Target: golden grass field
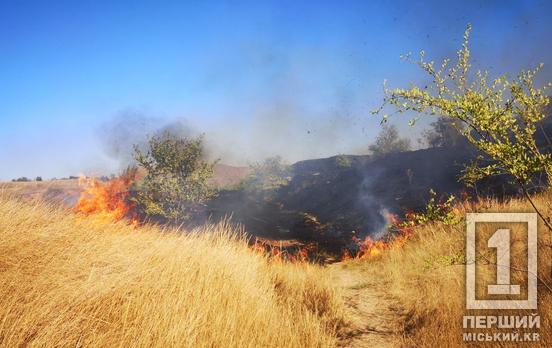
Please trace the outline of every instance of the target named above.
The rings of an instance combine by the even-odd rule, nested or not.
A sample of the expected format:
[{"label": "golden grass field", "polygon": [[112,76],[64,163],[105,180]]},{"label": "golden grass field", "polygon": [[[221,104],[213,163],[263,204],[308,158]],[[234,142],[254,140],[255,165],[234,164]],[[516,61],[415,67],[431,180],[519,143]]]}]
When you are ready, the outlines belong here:
[{"label": "golden grass field", "polygon": [[[188,233],[155,226],[132,227],[123,222],[111,223],[92,216],[84,217],[56,205],[16,198],[12,194],[0,193],[0,346],[61,346],[140,347],[144,346],[219,347],[299,347],[378,346],[428,347],[432,346],[453,347],[462,345],[462,315],[491,315],[488,311],[465,311],[465,223],[452,226],[435,223],[417,227],[404,246],[386,250],[371,258],[350,260],[326,267],[304,263],[273,261],[251,249],[238,231],[228,223],[210,226]],[[552,343],[552,294],[544,284],[552,285],[552,233],[539,221],[539,313],[541,317],[541,342],[537,346],[549,347]],[[488,200],[458,206],[458,214],[463,217],[466,212],[533,212],[527,201],[515,199],[504,203]],[[525,258],[522,237],[513,238],[513,264]],[[477,273],[487,279],[495,277],[495,266],[478,260]],[[549,216],[552,194],[535,195],[536,204]],[[374,333],[372,327],[393,327],[393,333]],[[514,271],[513,280],[522,282],[526,274]],[[490,225],[482,228],[492,231],[494,227]]]},{"label": "golden grass field", "polygon": [[322,267],[306,264],[271,263],[264,256],[251,251],[233,228],[224,224],[206,227],[191,234],[183,234],[150,226],[134,228],[123,223],[110,223],[90,217],[81,217],[59,208],[39,202],[29,203],[3,195],[0,200],[0,345],[7,347],[26,346],[49,347],[58,346],[147,347],[151,346],[208,347],[327,347],[336,345],[336,331],[342,320],[340,297]]}]

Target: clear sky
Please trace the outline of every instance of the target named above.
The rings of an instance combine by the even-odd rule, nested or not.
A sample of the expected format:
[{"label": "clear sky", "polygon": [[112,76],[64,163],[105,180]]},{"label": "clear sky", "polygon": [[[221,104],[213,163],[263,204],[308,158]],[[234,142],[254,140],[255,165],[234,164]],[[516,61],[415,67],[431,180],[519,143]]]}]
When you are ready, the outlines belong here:
[{"label": "clear sky", "polygon": [[[476,63],[497,72],[513,72],[542,62],[551,64],[552,1],[237,1],[219,2],[197,1],[53,1],[1,1],[0,9],[0,180],[23,176],[61,177],[83,172],[112,172],[118,167],[106,139],[119,134],[122,142],[132,140],[132,127],[138,127],[142,133],[176,120],[183,121],[196,132],[204,132],[212,154],[227,163],[241,163],[280,153],[290,161],[340,153],[361,153],[378,132],[379,122],[368,113],[381,101],[382,80],[387,79],[396,86],[420,80],[421,76],[415,68],[399,59],[401,54],[425,49],[430,57],[439,58],[454,55],[467,22],[473,23],[472,46]],[[544,76],[551,76],[551,66],[546,66]],[[410,130],[400,122],[403,134]],[[111,127],[123,123],[126,129]]]}]

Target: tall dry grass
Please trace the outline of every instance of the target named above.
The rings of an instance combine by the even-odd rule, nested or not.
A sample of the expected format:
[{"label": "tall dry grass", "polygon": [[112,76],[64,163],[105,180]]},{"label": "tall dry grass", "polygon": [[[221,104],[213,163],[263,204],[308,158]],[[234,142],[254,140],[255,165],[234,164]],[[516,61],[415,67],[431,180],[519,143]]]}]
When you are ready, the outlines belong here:
[{"label": "tall dry grass", "polygon": [[254,253],[229,225],[209,226],[190,234],[148,226],[135,229],[122,223],[108,223],[92,218],[80,217],[61,209],[38,202],[30,204],[0,195],[0,345],[8,347],[23,346],[78,346],[137,347],[147,346],[210,347],[326,347],[336,345],[336,331],[341,321],[341,306],[340,297],[323,268],[314,265],[270,263],[264,256]]},{"label": "tall dry grass", "polygon": [[[462,329],[462,316],[467,315],[529,315],[535,311],[519,311],[465,310],[465,221],[455,226],[449,226],[437,223],[416,228],[413,236],[404,247],[386,251],[376,258],[365,261],[351,261],[345,266],[363,269],[371,277],[377,277],[385,289],[398,303],[403,336],[396,345],[410,347],[433,347],[437,344],[441,347],[456,347],[466,345],[462,341],[462,333],[475,331]],[[541,316],[540,343],[531,346],[552,347],[552,294],[545,284],[552,287],[552,235],[539,218],[538,229],[538,273],[540,280],[538,286],[538,312]],[[468,212],[534,212],[526,200],[515,199],[507,202],[488,200],[460,207],[459,213],[463,216]],[[518,235],[511,240],[512,250],[512,267],[527,259],[524,239]],[[496,276],[496,266],[487,262],[483,257],[476,262],[476,273],[479,279],[494,280]],[[552,194],[548,193],[533,197],[539,208],[548,216],[552,216],[550,209]],[[526,283],[527,273],[513,271],[512,275],[513,283],[522,284]],[[503,343],[492,342],[484,344],[479,342],[478,346],[519,346],[519,342]],[[481,231],[491,232],[496,230],[496,226],[482,224]],[[487,260],[492,261],[493,255],[487,255]]]}]

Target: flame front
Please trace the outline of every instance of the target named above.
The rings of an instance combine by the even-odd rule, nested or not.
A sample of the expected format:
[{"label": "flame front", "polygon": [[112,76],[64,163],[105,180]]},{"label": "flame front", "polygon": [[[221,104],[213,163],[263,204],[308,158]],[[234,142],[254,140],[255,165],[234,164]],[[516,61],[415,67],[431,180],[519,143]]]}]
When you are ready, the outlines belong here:
[{"label": "flame front", "polygon": [[357,237],[353,237],[352,240],[356,247],[353,255],[349,250],[345,249],[343,252],[341,260],[349,260],[354,258],[359,259],[369,258],[381,254],[382,251],[390,249],[402,247],[413,233],[412,224],[408,222],[412,215],[406,214],[407,222],[401,222],[397,215],[389,214],[387,216],[389,223],[388,229],[395,231],[395,235],[387,240],[374,240],[367,236],[363,240]]},{"label": "flame front", "polygon": [[75,211],[87,215],[95,215],[104,217],[108,220],[113,221],[119,221],[125,218],[129,218],[132,224],[137,224],[139,220],[137,215],[134,210],[134,205],[128,201],[130,188],[136,180],[135,173],[127,173],[116,178],[111,179],[106,182],[103,182],[95,178],[89,178],[83,177],[79,178],[79,184],[85,187],[75,207]]},{"label": "flame front", "polygon": [[312,243],[304,245],[295,245],[286,243],[286,245],[281,244],[277,245],[273,240],[272,244],[270,241],[256,238],[254,243],[250,247],[255,251],[268,256],[274,261],[281,262],[285,261],[294,263],[307,262],[314,262],[319,260],[318,250],[316,245]]}]

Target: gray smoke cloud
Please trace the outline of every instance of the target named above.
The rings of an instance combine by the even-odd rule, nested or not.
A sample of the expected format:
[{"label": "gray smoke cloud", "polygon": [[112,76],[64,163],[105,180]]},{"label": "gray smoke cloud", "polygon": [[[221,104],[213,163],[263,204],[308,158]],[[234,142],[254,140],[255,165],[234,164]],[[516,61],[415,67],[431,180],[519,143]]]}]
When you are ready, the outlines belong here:
[{"label": "gray smoke cloud", "polygon": [[[500,1],[470,3],[469,7],[462,3],[434,3],[445,17],[438,21],[431,20],[432,13],[423,14],[429,18],[413,16],[401,6],[391,7],[382,15],[392,19],[394,31],[403,33],[412,44],[394,57],[374,57],[353,48],[346,52],[327,51],[319,47],[295,47],[291,51],[269,41],[242,42],[239,58],[229,60],[224,54],[216,54],[201,62],[206,66],[204,80],[193,88],[201,100],[214,100],[214,110],[205,105],[182,107],[179,115],[159,116],[148,111],[131,109],[120,112],[100,128],[100,134],[107,153],[125,165],[131,163],[132,144],[143,145],[148,136],[167,128],[184,135],[205,134],[205,144],[210,158],[220,158],[223,163],[241,165],[259,161],[267,157],[279,155],[289,163],[305,159],[325,157],[341,154],[366,154],[368,146],[380,130],[379,117],[370,117],[370,111],[380,105],[382,81],[387,77],[391,87],[407,87],[409,80],[421,85],[429,82],[424,74],[413,75],[404,80],[393,71],[370,71],[368,63],[374,59],[394,59],[399,63],[399,54],[412,51],[415,59],[417,50],[425,49],[428,59],[438,61],[446,57],[454,58],[467,23],[473,22],[472,47],[474,68],[491,69],[491,74],[516,73],[522,68],[530,68],[541,62],[549,63],[552,58],[552,51],[543,44],[550,35],[549,28],[534,27],[533,21],[546,20],[549,16],[531,7],[519,5],[519,15],[512,24],[512,35],[494,35],[493,17]],[[423,118],[416,127],[407,127],[407,120],[411,115],[390,121],[398,126],[402,136],[408,136],[415,145],[420,134],[434,118]],[[538,81],[550,81],[552,74],[552,68],[546,65]],[[400,68],[417,73],[417,68],[405,62]],[[370,37],[372,44],[387,44]]]},{"label": "gray smoke cloud", "polygon": [[196,135],[186,120],[182,119],[168,119],[163,117],[151,115],[149,112],[136,109],[127,109],[119,112],[111,119],[100,126],[97,133],[100,138],[102,146],[107,155],[118,161],[121,169],[133,164],[134,160],[133,155],[135,146],[142,149],[146,148],[148,139],[167,130],[181,137],[188,137]]},{"label": "gray smoke cloud", "polygon": [[[371,139],[366,133],[367,126],[357,118],[344,114],[321,114],[321,120],[310,120],[302,117],[297,107],[289,104],[278,104],[262,110],[249,121],[237,122],[231,119],[223,120],[208,128],[202,128],[189,119],[181,118],[167,118],[151,116],[146,112],[134,110],[124,110],[102,125],[98,131],[103,147],[107,154],[120,162],[122,168],[133,163],[133,153],[134,145],[144,149],[148,138],[167,130],[182,137],[203,135],[207,156],[211,159],[220,159],[224,164],[245,165],[263,160],[268,157],[279,155],[289,164],[300,160],[332,156],[338,154],[365,154]],[[375,132],[379,131],[379,123],[375,122]]]}]

